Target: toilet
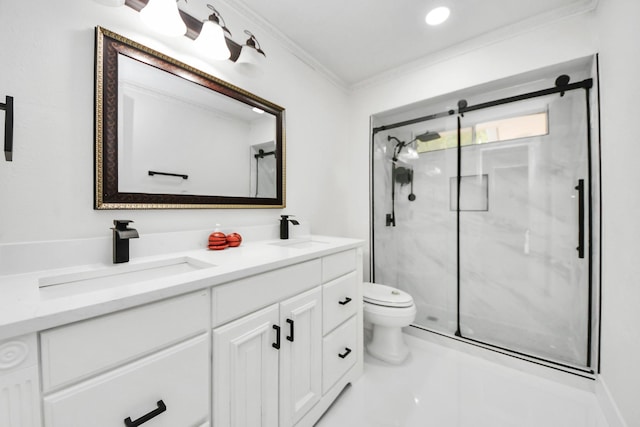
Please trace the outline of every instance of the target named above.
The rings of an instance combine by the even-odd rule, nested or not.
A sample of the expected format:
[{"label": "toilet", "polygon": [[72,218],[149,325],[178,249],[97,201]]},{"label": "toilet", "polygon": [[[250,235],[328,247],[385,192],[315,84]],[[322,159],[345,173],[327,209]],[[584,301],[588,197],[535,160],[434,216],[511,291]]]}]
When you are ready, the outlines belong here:
[{"label": "toilet", "polygon": [[392,364],[400,364],[406,359],[410,350],[404,341],[401,328],[408,326],[415,320],[416,308],[412,297],[408,293],[389,286],[367,282],[363,286],[363,308],[365,325],[370,324],[372,328],[372,339],[366,346],[368,353],[376,358]]}]

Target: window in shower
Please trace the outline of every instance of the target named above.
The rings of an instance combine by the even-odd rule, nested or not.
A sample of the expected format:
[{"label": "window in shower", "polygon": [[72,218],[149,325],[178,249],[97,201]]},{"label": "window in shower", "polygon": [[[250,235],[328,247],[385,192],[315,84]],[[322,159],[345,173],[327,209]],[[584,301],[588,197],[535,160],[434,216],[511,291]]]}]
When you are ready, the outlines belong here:
[{"label": "window in shower", "polygon": [[501,119],[480,123],[474,126],[475,134],[475,143],[477,144],[506,141],[530,137],[540,136],[548,134],[548,112],[539,113]]},{"label": "window in shower", "polygon": [[[548,135],[548,111],[538,113],[522,115],[483,122],[467,127],[461,129],[460,132],[461,139],[460,143],[462,147],[468,146],[474,144],[479,144],[508,141],[523,138]],[[418,153],[423,153],[457,147],[458,134],[457,130],[449,130],[439,132],[440,137],[429,141],[416,140],[416,149]]]}]

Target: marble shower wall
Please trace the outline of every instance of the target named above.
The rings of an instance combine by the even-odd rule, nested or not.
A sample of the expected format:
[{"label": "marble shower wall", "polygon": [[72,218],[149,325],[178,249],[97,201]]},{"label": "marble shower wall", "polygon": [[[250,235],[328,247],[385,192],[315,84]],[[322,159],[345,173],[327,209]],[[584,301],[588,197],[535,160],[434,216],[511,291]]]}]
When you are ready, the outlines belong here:
[{"label": "marble shower wall", "polygon": [[[488,211],[462,211],[460,217],[460,305],[461,331],[463,336],[536,356],[580,366],[586,365],[588,304],[588,282],[587,259],[577,259],[577,179],[587,179],[586,124],[584,93],[580,90],[535,101],[464,114],[462,127],[541,108],[549,109],[549,135],[462,148],[462,177],[486,176],[488,187]],[[419,310],[415,324],[446,333],[454,333],[456,329],[457,279],[456,240],[456,212],[450,208],[455,183],[457,154],[455,149],[435,151],[421,154],[418,160],[413,161],[415,202],[408,201],[409,186],[396,185],[396,227],[385,226],[385,214],[391,212],[391,143],[386,140],[388,134],[407,141],[422,130],[401,128],[377,134],[374,140],[373,212],[374,216],[374,265],[375,281],[403,289],[412,295]],[[479,180],[477,186],[462,186],[461,207],[485,197]],[[448,118],[427,123],[435,131],[456,129],[455,119]]]}]

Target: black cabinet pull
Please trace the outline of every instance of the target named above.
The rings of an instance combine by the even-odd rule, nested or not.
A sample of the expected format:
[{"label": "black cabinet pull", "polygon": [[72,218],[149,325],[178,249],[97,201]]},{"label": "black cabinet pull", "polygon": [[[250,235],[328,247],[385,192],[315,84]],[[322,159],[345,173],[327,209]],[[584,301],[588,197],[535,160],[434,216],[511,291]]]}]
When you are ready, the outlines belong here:
[{"label": "black cabinet pull", "polygon": [[341,354],[338,354],[339,357],[343,359],[347,357],[351,352],[353,350],[349,349],[351,348],[345,347],[345,352]]},{"label": "black cabinet pull", "polygon": [[281,329],[280,326],[277,325],[273,325],[273,328],[276,332],[276,342],[274,343],[272,343],[272,347],[279,350],[281,345],[281,342],[280,337],[281,339],[280,333]]},{"label": "black cabinet pull", "polygon": [[286,319],[286,321],[290,326],[290,332],[286,339],[291,342],[294,342],[294,321],[291,319]]},{"label": "black cabinet pull", "polygon": [[352,301],[352,299],[348,297],[346,297],[344,301],[339,301],[340,306],[341,305],[345,305]]},{"label": "black cabinet pull", "polygon": [[157,408],[147,414],[136,420],[132,421],[130,417],[124,418],[124,423],[126,427],[137,427],[161,414],[167,410],[166,406],[162,400],[157,401]]},{"label": "black cabinet pull", "polygon": [[578,253],[579,258],[584,258],[584,215],[585,211],[584,207],[584,179],[579,179],[578,184],[575,188],[578,192],[578,245],[576,249]]}]

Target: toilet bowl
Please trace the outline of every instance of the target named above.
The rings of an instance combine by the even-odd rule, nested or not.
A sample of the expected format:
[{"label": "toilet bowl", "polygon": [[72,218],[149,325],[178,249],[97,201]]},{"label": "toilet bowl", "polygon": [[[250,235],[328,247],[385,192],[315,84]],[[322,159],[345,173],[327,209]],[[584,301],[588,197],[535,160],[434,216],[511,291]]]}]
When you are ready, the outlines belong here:
[{"label": "toilet bowl", "polygon": [[401,328],[408,326],[415,320],[416,309],[412,296],[403,291],[389,286],[366,282],[363,286],[363,310],[365,324],[372,324],[372,339],[366,346],[367,352],[376,358],[392,364],[400,364],[406,359],[410,350],[404,341]]}]

